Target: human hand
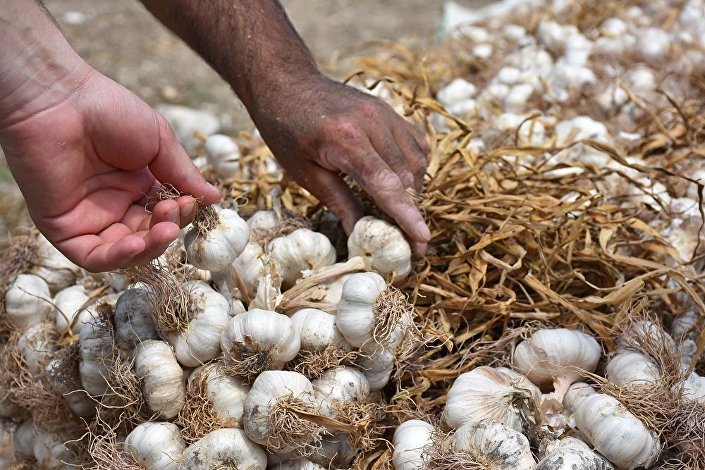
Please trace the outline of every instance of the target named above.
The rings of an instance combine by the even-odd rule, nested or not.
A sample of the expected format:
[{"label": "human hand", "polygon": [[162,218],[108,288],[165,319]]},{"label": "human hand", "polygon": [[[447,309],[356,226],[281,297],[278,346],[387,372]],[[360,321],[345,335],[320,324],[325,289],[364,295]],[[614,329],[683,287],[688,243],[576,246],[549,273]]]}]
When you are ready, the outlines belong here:
[{"label": "human hand", "polygon": [[[176,139],[166,120],[135,95],[83,63],[72,68],[72,72],[24,106],[14,106],[15,110],[0,121],[0,141],[11,170],[26,200],[30,215],[40,231],[72,261],[90,271],[105,271],[143,263],[160,255],[179,234],[179,229],[192,221],[197,207],[195,197],[206,203],[214,203],[221,197],[217,189],[207,184]],[[161,183],[169,183],[186,196],[157,203],[150,213],[144,208]]]},{"label": "human hand", "polygon": [[419,211],[406,192],[406,187],[421,190],[429,147],[422,134],[383,102],[369,95],[319,75],[310,80],[303,80],[268,95],[249,110],[264,139],[278,160],[300,184],[312,193],[340,218],[347,233],[351,232],[354,224],[363,214],[360,202],[344,181],[341,173],[349,175],[371,196],[380,208],[394,219],[408,237],[416,254],[424,255],[431,235]]}]

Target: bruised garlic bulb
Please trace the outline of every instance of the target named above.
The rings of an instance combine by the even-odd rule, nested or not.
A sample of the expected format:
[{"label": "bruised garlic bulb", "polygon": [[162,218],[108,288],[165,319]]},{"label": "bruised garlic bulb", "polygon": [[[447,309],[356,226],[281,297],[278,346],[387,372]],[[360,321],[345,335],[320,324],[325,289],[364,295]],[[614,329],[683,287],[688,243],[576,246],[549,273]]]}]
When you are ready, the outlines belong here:
[{"label": "bruised garlic bulb", "polygon": [[240,150],[237,144],[231,137],[220,134],[215,134],[208,137],[204,145],[207,163],[215,172],[219,177],[224,178],[232,177],[240,167]]},{"label": "bruised garlic bulb", "polygon": [[36,251],[31,271],[32,273],[44,279],[52,292],[57,292],[72,285],[75,281],[77,276],[81,269],[69,260],[58,250],[40,233],[37,237]]},{"label": "bruised garlic bulb", "polygon": [[134,366],[135,374],[141,381],[143,396],[150,410],[158,414],[162,419],[170,419],[176,417],[184,402],[185,395],[184,374],[176,359],[170,345],[161,341],[149,340],[137,345],[135,349],[135,362]]},{"label": "bruised garlic bulb", "polygon": [[396,429],[393,439],[393,447],[394,449],[392,459],[394,470],[419,470],[431,468],[430,455],[427,451],[433,444],[433,437],[436,430],[432,425],[423,421],[414,419],[404,422]]},{"label": "bruised garlic bulb", "polygon": [[79,330],[80,360],[79,368],[81,381],[85,390],[90,394],[96,396],[105,394],[109,389],[107,379],[109,375],[109,365],[114,353],[113,348],[114,341],[111,320],[109,315],[98,315],[90,320],[90,322],[83,324]]},{"label": "bruised garlic bulb", "polygon": [[631,469],[642,467],[648,467],[653,464],[660,454],[661,446],[657,435],[648,428],[613,397],[592,391],[587,390],[579,384],[574,384],[566,395],[564,402],[569,410],[573,412],[576,426],[589,443],[618,468]]},{"label": "bruised garlic bulb", "polygon": [[369,272],[352,274],[343,285],[343,290],[336,314],[336,326],[350,344],[356,347],[361,347],[366,344],[374,342],[380,345],[393,347],[403,339],[413,324],[412,315],[412,307],[400,291],[392,287],[388,288],[385,281],[379,274]]},{"label": "bruised garlic bulb", "polygon": [[351,348],[335,325],[336,319],[335,315],[313,308],[305,308],[296,312],[291,318],[292,323],[299,333],[302,351],[320,352],[329,347],[336,347],[346,351]]},{"label": "bruised garlic bulb", "polygon": [[397,281],[406,278],[411,270],[411,249],[403,234],[399,228],[383,220],[369,216],[365,216],[356,223],[347,243],[349,257],[362,256],[369,264],[371,270],[381,274],[384,278],[393,273],[393,280]]},{"label": "bruised garlic bulb", "polygon": [[[287,371],[264,371],[256,378],[246,399],[243,418],[245,432],[253,442],[266,446],[269,451],[279,453],[297,450],[320,442],[321,428],[300,415],[301,412],[316,414],[318,408],[312,384],[306,377],[299,373]],[[286,430],[277,424],[286,419],[288,425]]]},{"label": "bruised garlic bulb", "polygon": [[117,346],[126,351],[133,351],[136,345],[143,341],[159,338],[150,311],[152,304],[150,300],[150,293],[147,287],[137,287],[126,290],[121,294],[116,303],[114,319],[115,327],[115,340]]},{"label": "bruised garlic bulb", "polygon": [[230,306],[226,298],[212,289],[209,285],[202,281],[188,281],[183,284],[183,290],[188,293],[191,305],[191,319],[185,327],[177,333],[166,335],[166,339],[174,348],[177,360],[186,367],[196,367],[213,359],[220,354],[220,337],[230,319],[229,312]]},{"label": "bruised garlic bulb", "polygon": [[448,439],[450,450],[455,453],[459,460],[458,468],[462,468],[462,462],[466,459],[485,463],[487,468],[498,470],[533,470],[536,465],[531,452],[528,440],[524,435],[499,422],[489,419],[476,422],[468,422],[456,430]]},{"label": "bruised garlic bulb", "polygon": [[132,457],[138,465],[146,470],[177,470],[183,453],[186,448],[186,444],[182,438],[179,429],[175,424],[167,422],[145,422],[135,427],[126,437],[124,443],[124,448]]},{"label": "bruised garlic bulb", "polygon": [[242,252],[249,238],[249,229],[246,222],[241,218],[235,210],[221,208],[217,206],[208,206],[199,210],[199,214],[194,222],[192,227],[185,235],[184,242],[189,262],[194,266],[201,269],[218,272],[225,271]]},{"label": "bruised garlic bulb", "polygon": [[5,294],[5,310],[10,321],[18,328],[24,328],[33,324],[41,321],[50,314],[53,309],[49,287],[45,281],[38,276],[31,274],[19,274],[10,285]]},{"label": "bruised garlic bulb", "polygon": [[301,278],[303,271],[310,270],[334,264],[336,260],[336,250],[325,235],[304,228],[296,230],[285,236],[276,238],[272,240],[269,247],[271,259],[275,261],[280,268],[284,287],[291,287],[297,279]]},{"label": "bruised garlic bulb", "polygon": [[90,300],[83,287],[78,285],[74,285],[59,291],[54,298],[53,302],[54,306],[54,317],[57,330],[62,334],[68,331],[70,326],[75,332],[79,331],[82,325],[90,321],[95,313],[87,307]]},{"label": "bruised garlic bulb", "polygon": [[448,392],[446,400],[446,406],[443,415],[446,423],[452,428],[457,428],[466,423],[478,421],[489,418],[502,423],[519,432],[524,432],[528,424],[535,422],[535,417],[541,398],[541,391],[525,377],[508,369],[502,368],[496,369],[486,366],[481,366],[469,372],[462,374],[457,378]]},{"label": "bruised garlic bulb", "polygon": [[267,369],[281,369],[285,363],[293,359],[298,353],[300,349],[300,339],[298,331],[289,317],[272,311],[258,309],[254,309],[231,318],[222,334],[221,345],[227,372],[250,380],[260,372]]},{"label": "bruised garlic bulb", "polygon": [[591,450],[585,443],[578,439],[571,437],[567,437],[557,441],[550,443],[546,448],[543,456],[537,465],[536,470],[614,470],[614,467],[605,459]]},{"label": "bruised garlic bulb", "polygon": [[554,387],[557,400],[561,400],[570,385],[580,379],[582,375],[579,369],[594,373],[602,352],[600,346],[593,337],[579,331],[560,328],[538,330],[528,339],[520,343],[516,348],[513,358],[513,365],[539,387]]},{"label": "bruised garlic bulb", "polygon": [[33,454],[39,467],[48,470],[68,469],[74,467],[71,463],[74,458],[73,453],[69,450],[64,441],[59,435],[47,432],[41,431],[36,434],[33,447]]},{"label": "bruised garlic bulb", "polygon": [[209,470],[217,468],[243,469],[254,470],[265,470],[267,465],[267,457],[263,449],[248,440],[243,430],[235,428],[222,428],[211,432],[187,448],[183,455],[179,469],[184,470]]},{"label": "bruised garlic bulb", "polygon": [[616,355],[610,359],[605,369],[606,378],[616,385],[620,386],[627,385],[643,385],[656,382],[660,376],[657,365],[647,357],[640,353],[633,351],[625,351]]}]

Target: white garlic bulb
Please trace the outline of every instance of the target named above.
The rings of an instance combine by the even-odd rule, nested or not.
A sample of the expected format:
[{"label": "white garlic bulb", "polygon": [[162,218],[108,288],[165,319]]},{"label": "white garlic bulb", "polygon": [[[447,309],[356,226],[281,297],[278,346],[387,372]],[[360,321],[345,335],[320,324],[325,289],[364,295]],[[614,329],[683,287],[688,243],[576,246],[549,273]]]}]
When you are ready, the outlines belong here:
[{"label": "white garlic bulb", "polygon": [[[264,259],[264,253],[261,246],[256,243],[248,242],[243,251],[235,260],[231,265],[239,278],[241,284],[244,288],[248,297],[253,298],[257,290],[260,280],[264,274],[265,270]],[[230,289],[239,287],[239,284],[232,284]]]},{"label": "white garlic bulb", "polygon": [[167,343],[155,340],[148,340],[137,345],[135,349],[135,361],[134,368],[136,376],[141,380],[143,396],[150,410],[158,414],[162,419],[170,419],[175,417],[183,405],[185,397],[184,373],[179,365],[171,348]]},{"label": "white garlic bulb", "polygon": [[235,428],[223,428],[211,432],[187,448],[183,455],[179,470],[210,470],[216,468],[225,468],[259,470],[265,470],[267,465],[267,457],[263,449],[248,440],[243,430]]},{"label": "white garlic bulb", "polygon": [[648,342],[663,348],[667,352],[674,355],[678,349],[673,339],[660,325],[648,320],[637,320],[628,325],[617,338],[617,353],[632,350],[638,350],[642,349],[642,345]]},{"label": "white garlic bulb", "polygon": [[421,470],[431,468],[430,455],[426,450],[433,445],[433,436],[436,430],[432,425],[424,421],[413,419],[402,423],[395,431],[393,439],[393,445],[394,449],[392,459],[394,470]]},{"label": "white garlic bulb", "polygon": [[33,454],[40,468],[48,470],[69,469],[73,467],[71,463],[74,458],[73,453],[69,450],[64,441],[59,435],[43,431],[39,431],[34,439]]},{"label": "white garlic bulb", "polygon": [[65,354],[51,358],[46,365],[44,370],[46,379],[53,389],[63,397],[69,408],[75,415],[85,418],[92,418],[96,413],[97,401],[89,396],[84,387],[81,380],[80,372],[76,370],[74,360],[70,355]]},{"label": "white garlic bulb", "polygon": [[325,235],[304,228],[296,230],[285,236],[276,238],[270,242],[269,248],[271,259],[275,261],[281,270],[282,281],[285,288],[294,284],[297,279],[301,278],[304,271],[310,270],[334,264],[336,260],[336,250]]},{"label": "white garlic bulb", "polygon": [[291,318],[292,323],[299,333],[301,346],[301,350],[306,351],[317,352],[322,351],[331,346],[337,347],[344,350],[351,348],[335,325],[336,320],[335,316],[324,311],[312,308],[305,308],[296,312]]},{"label": "white garlic bulb", "polygon": [[57,292],[73,284],[80,270],[80,268],[69,260],[58,250],[40,233],[36,238],[37,243],[35,256],[32,265],[31,273],[36,275],[44,279],[52,292]]},{"label": "white garlic bulb", "polygon": [[489,468],[500,470],[533,470],[536,465],[531,452],[528,440],[525,436],[501,423],[489,419],[476,422],[468,422],[456,430],[449,438],[450,447],[455,453],[462,452],[490,462]]},{"label": "white garlic bulb", "polygon": [[277,465],[269,467],[275,470],[325,470],[325,468],[306,459],[296,459],[280,463]]},{"label": "white garlic bulb", "polygon": [[379,274],[369,272],[352,274],[343,285],[343,290],[336,314],[336,326],[350,344],[356,347],[361,347],[366,344],[374,342],[383,346],[393,347],[403,339],[413,324],[412,315],[412,309],[401,292],[387,286],[385,281]]},{"label": "white garlic bulb", "polygon": [[82,325],[79,331],[80,359],[79,369],[81,381],[84,389],[90,394],[95,396],[104,394],[110,389],[107,380],[109,376],[109,364],[113,357],[113,333],[110,316],[99,315],[92,318],[89,322]]},{"label": "white garlic bulb", "polygon": [[336,416],[337,407],[349,403],[356,402],[365,403],[370,395],[370,386],[368,381],[364,374],[355,368],[348,366],[339,366],[328,370],[319,378],[311,381],[315,395],[320,404],[320,408],[321,414],[333,417]]},{"label": "white garlic bulb", "polygon": [[660,375],[658,368],[654,362],[642,354],[634,351],[625,351],[616,355],[610,359],[605,369],[606,377],[613,383],[618,386],[629,385],[642,385],[656,382]]},{"label": "white garlic bulb", "polygon": [[683,394],[685,399],[697,401],[705,405],[705,377],[701,377],[693,371],[687,378],[683,384]]},{"label": "white garlic bulb", "polygon": [[447,394],[446,405],[443,415],[446,423],[452,428],[457,428],[466,423],[478,421],[489,418],[502,423],[519,432],[524,432],[528,424],[535,422],[535,417],[541,398],[541,391],[525,377],[508,369],[501,368],[497,369],[486,366],[481,366],[469,372],[461,374],[455,381]]},{"label": "white garlic bulb", "polygon": [[[222,427],[241,427],[244,404],[250,387],[237,378],[226,375],[222,363],[218,362],[205,365],[195,370],[188,379],[189,384],[187,398],[199,400],[208,398],[213,413]],[[199,396],[191,396],[191,389],[200,389]]]},{"label": "white garlic bulb", "polygon": [[250,230],[250,239],[252,240],[261,239],[265,237],[271,228],[272,228],[278,224],[279,220],[276,213],[271,210],[259,210],[252,215],[247,221],[248,226]]},{"label": "white garlic bulb", "polygon": [[34,444],[37,434],[34,424],[31,420],[25,420],[14,430],[13,443],[14,451],[16,456],[21,459],[30,459],[34,457]]},{"label": "white garlic bulb", "polygon": [[272,311],[257,309],[253,309],[230,319],[221,337],[221,346],[228,372],[247,378],[251,378],[263,370],[268,369],[281,369],[285,363],[293,359],[298,353],[300,349],[300,339],[298,331],[289,317]]},{"label": "white garlic bulb", "polygon": [[78,332],[83,324],[88,323],[94,315],[94,311],[88,308],[89,301],[89,297],[82,286],[78,285],[74,285],[66,288],[58,292],[53,300],[54,308],[54,317],[56,328],[62,334],[68,331],[70,326],[74,332]]},{"label": "white garlic bulb", "polygon": [[220,337],[230,319],[229,312],[230,306],[226,298],[212,289],[209,285],[202,281],[188,281],[183,284],[183,290],[189,294],[192,312],[191,318],[184,330],[174,334],[169,334],[166,339],[174,348],[177,360],[186,367],[196,367],[217,357],[220,353]]},{"label": "white garlic bulb", "polygon": [[602,352],[601,347],[593,337],[579,331],[561,328],[557,329],[544,329],[536,331],[530,338],[518,344],[515,350],[512,364],[535,384],[542,388],[553,385],[559,402],[570,385],[581,378],[580,368],[589,372],[594,372]]},{"label": "white garlic bulb", "polygon": [[220,178],[231,178],[240,167],[240,150],[236,142],[230,136],[219,134],[213,134],[206,139],[204,147],[208,164]]},{"label": "white garlic bulb", "polygon": [[34,377],[40,376],[44,371],[44,367],[51,358],[53,354],[57,339],[57,335],[48,321],[44,321],[33,325],[23,331],[17,342],[16,348],[24,360],[28,370]]},{"label": "white garlic bulb", "polygon": [[386,278],[390,274],[394,275],[394,282],[407,277],[411,271],[411,249],[402,232],[399,228],[383,220],[368,216],[366,216],[357,221],[347,243],[349,257],[360,256],[366,259],[371,269]]},{"label": "white garlic bulb", "polygon": [[361,348],[362,355],[359,360],[359,365],[368,381],[371,390],[374,391],[380,390],[386,386],[395,367],[395,358],[394,353],[387,348],[381,348],[374,344],[372,348]]},{"label": "white garlic bulb", "polygon": [[546,448],[543,456],[537,465],[536,470],[614,470],[614,467],[605,459],[591,450],[585,443],[578,439],[571,437],[567,437],[557,441],[550,443]]},{"label": "white garlic bulb", "polygon": [[[321,428],[291,412],[292,407],[312,413],[316,413],[318,406],[311,382],[303,375],[295,372],[285,371],[264,371],[256,378],[246,399],[243,418],[246,435],[254,442],[266,446],[268,450],[279,453],[292,451],[311,444],[320,439]],[[287,419],[290,429],[283,429],[275,427],[278,419]]]},{"label": "white garlic bulb", "polygon": [[23,328],[41,321],[52,312],[53,307],[51,301],[51,297],[49,287],[45,281],[38,276],[31,274],[19,274],[10,285],[5,294],[5,308],[8,318],[16,327]]},{"label": "white garlic bulb", "polygon": [[[208,220],[199,224],[195,222],[191,229],[185,234],[184,242],[189,262],[194,266],[201,269],[218,272],[225,271],[242,252],[249,238],[249,229],[246,222],[241,218],[235,210],[221,208],[217,206],[209,206],[212,210]],[[209,210],[202,208],[198,210]]]},{"label": "white garlic bulb", "polygon": [[153,305],[150,299],[149,287],[136,287],[124,291],[119,297],[116,304],[114,317],[116,345],[126,351],[133,351],[136,345],[143,341],[159,338],[152,317],[151,311]]},{"label": "white garlic bulb", "polygon": [[145,422],[135,427],[126,437],[124,443],[124,448],[132,457],[138,465],[146,470],[177,470],[182,456],[186,448],[186,444],[182,438],[179,429],[175,424],[167,422]]},{"label": "white garlic bulb", "polygon": [[568,393],[564,402],[569,410],[573,412],[576,426],[594,448],[599,449],[600,453],[618,468],[632,469],[644,466],[648,468],[659,457],[661,446],[657,435],[648,428],[613,397],[592,391],[588,392],[573,385]]}]

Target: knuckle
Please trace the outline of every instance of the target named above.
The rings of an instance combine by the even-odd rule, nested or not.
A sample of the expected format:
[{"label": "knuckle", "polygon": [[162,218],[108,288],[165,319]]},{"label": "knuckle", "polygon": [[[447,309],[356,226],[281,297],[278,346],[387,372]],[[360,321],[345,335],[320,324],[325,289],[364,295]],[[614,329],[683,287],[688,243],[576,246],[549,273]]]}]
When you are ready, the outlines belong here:
[{"label": "knuckle", "polygon": [[397,174],[389,169],[383,169],[375,173],[369,186],[372,192],[384,194],[391,194],[405,191],[404,188]]},{"label": "knuckle", "polygon": [[325,132],[327,133],[337,140],[344,142],[349,142],[358,140],[361,136],[361,132],[358,126],[347,117],[340,117],[331,120],[325,127]]},{"label": "knuckle", "polygon": [[379,116],[379,110],[378,105],[375,101],[367,100],[362,100],[357,106],[357,112],[361,115],[368,120],[376,120]]}]

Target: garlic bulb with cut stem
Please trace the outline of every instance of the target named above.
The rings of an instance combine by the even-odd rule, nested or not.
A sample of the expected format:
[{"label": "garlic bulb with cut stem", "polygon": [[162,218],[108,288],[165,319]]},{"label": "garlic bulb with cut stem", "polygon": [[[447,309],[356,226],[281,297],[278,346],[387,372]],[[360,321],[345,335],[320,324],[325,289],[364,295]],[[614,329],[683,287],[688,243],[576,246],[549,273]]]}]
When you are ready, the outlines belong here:
[{"label": "garlic bulb with cut stem", "polygon": [[370,388],[369,383],[364,374],[354,367],[346,366],[339,366],[328,370],[319,378],[312,381],[314,392],[320,404],[320,413],[327,416],[335,417],[339,407],[354,402],[365,403],[370,395]]},{"label": "garlic bulb with cut stem", "polygon": [[56,328],[62,334],[68,331],[70,326],[73,332],[78,332],[83,324],[88,323],[95,314],[93,310],[89,308],[90,299],[83,286],[75,285],[66,288],[58,292],[53,299],[54,311],[54,317]]},{"label": "garlic bulb with cut stem", "polygon": [[221,208],[217,206],[206,206],[201,208],[191,228],[184,237],[184,242],[189,262],[194,266],[201,269],[218,272],[225,271],[242,252],[249,238],[249,229],[246,222],[241,218],[235,210]]},{"label": "garlic bulb with cut stem", "polygon": [[219,468],[258,470],[265,470],[267,466],[267,459],[266,454],[262,448],[248,440],[243,430],[235,428],[223,428],[211,432],[187,448],[183,455],[179,469],[184,470],[209,470]]},{"label": "garlic bulb with cut stem", "polygon": [[148,340],[137,345],[135,349],[135,360],[134,367],[135,375],[141,380],[143,396],[150,410],[156,413],[163,419],[170,419],[176,417],[184,402],[185,394],[184,374],[171,348],[167,343],[156,340]]},{"label": "garlic bulb with cut stem", "polygon": [[402,292],[393,287],[387,287],[386,282],[379,274],[369,272],[352,274],[343,285],[343,290],[336,314],[336,326],[350,344],[356,347],[361,347],[366,344],[374,343],[384,346],[394,347],[404,338],[413,325],[412,313],[413,307],[408,302]]},{"label": "garlic bulb with cut stem", "polygon": [[196,367],[217,357],[220,353],[220,337],[230,319],[229,312],[230,306],[226,298],[212,289],[209,285],[202,281],[186,281],[182,286],[184,291],[188,293],[190,303],[191,315],[187,325],[180,332],[166,335],[166,339],[174,348],[177,360],[186,367]]},{"label": "garlic bulb with cut stem", "polygon": [[385,277],[392,275],[395,282],[407,277],[411,271],[411,249],[402,232],[399,228],[383,220],[370,216],[366,216],[357,221],[347,243],[349,257],[362,256],[369,263],[370,269]]},{"label": "garlic bulb with cut stem", "polygon": [[269,243],[270,258],[275,261],[280,268],[283,288],[287,288],[293,285],[297,279],[301,278],[304,271],[310,270],[334,264],[336,260],[336,250],[325,235],[304,228],[296,230],[285,236],[276,238]]},{"label": "garlic bulb with cut stem", "polygon": [[17,341],[16,349],[20,354],[32,376],[37,377],[44,373],[44,368],[51,358],[56,347],[58,336],[50,321],[44,321],[26,328],[22,333]]},{"label": "garlic bulb with cut stem", "polygon": [[454,382],[447,394],[446,405],[443,414],[445,422],[452,428],[457,428],[468,422],[475,422],[489,418],[500,422],[519,432],[524,432],[530,424],[535,423],[541,397],[541,391],[524,376],[508,369],[502,368],[495,369],[487,366],[482,366],[462,374]]},{"label": "garlic bulb with cut stem", "polygon": [[230,136],[219,134],[212,134],[206,140],[204,146],[207,163],[219,177],[224,178],[232,177],[240,167],[240,150],[238,145]]},{"label": "garlic bulb with cut stem", "polygon": [[616,385],[620,386],[627,385],[643,385],[656,382],[660,375],[657,365],[646,356],[638,352],[627,350],[616,355],[610,359],[605,368],[606,378]]},{"label": "garlic bulb with cut stem", "polygon": [[602,353],[599,343],[591,336],[576,330],[560,328],[558,329],[544,329],[536,331],[531,337],[517,345],[513,357],[513,365],[531,381],[543,389],[548,388],[553,384],[556,400],[561,401],[569,386],[581,378],[581,371],[594,372]]},{"label": "garlic bulb with cut stem", "polygon": [[252,380],[259,372],[268,369],[280,369],[297,355],[300,349],[300,339],[298,331],[289,317],[272,311],[258,309],[254,309],[231,318],[222,334],[221,344],[227,373]]},{"label": "garlic bulb with cut stem", "polygon": [[96,396],[105,394],[109,389],[107,381],[109,374],[109,365],[114,353],[113,349],[114,341],[110,315],[99,315],[92,318],[89,322],[82,325],[79,331],[80,359],[79,367],[81,382],[85,390],[90,394]]},{"label": "garlic bulb with cut stem", "polygon": [[58,250],[40,233],[36,239],[36,250],[31,269],[31,273],[36,275],[44,279],[52,292],[57,292],[74,284],[81,269],[69,260]]},{"label": "garlic bulb with cut stem", "polygon": [[299,373],[287,371],[264,371],[256,378],[246,399],[243,418],[245,432],[253,442],[265,446],[271,452],[279,453],[293,451],[313,445],[320,443],[323,428],[301,415],[302,412],[314,416],[319,408],[312,384],[306,377]]},{"label": "garlic bulb with cut stem", "polygon": [[115,341],[117,346],[125,351],[133,351],[136,345],[141,342],[152,339],[159,339],[152,317],[150,310],[152,306],[150,299],[149,287],[135,287],[124,291],[119,297],[116,304],[114,317],[115,331]]},{"label": "garlic bulb with cut stem", "polygon": [[19,274],[10,285],[5,294],[5,308],[8,318],[12,324],[19,328],[24,328],[41,321],[51,313],[53,309],[49,287],[45,281],[38,276],[31,274]]},{"label": "garlic bulb with cut stem", "polygon": [[48,470],[67,470],[75,467],[72,463],[75,457],[73,453],[66,445],[65,440],[56,434],[42,431],[38,431],[34,440],[33,453],[39,467]]},{"label": "garlic bulb with cut stem", "polygon": [[312,308],[305,308],[296,312],[291,318],[292,323],[299,333],[302,351],[312,351],[310,352],[322,351],[331,346],[339,348],[343,350],[349,350],[350,346],[335,325],[336,320],[335,316],[324,311]]},{"label": "garlic bulb with cut stem", "polygon": [[589,442],[596,449],[613,464],[619,469],[634,469],[642,466],[647,468],[655,462],[659,455],[662,447],[657,435],[648,428],[613,397],[585,389],[575,383],[566,395],[564,402],[569,410],[573,412],[576,426],[580,432]]},{"label": "garlic bulb with cut stem", "polygon": [[270,467],[274,470],[326,470],[325,467],[321,466],[306,459],[301,458],[299,459],[289,460]]},{"label": "garlic bulb with cut stem", "polygon": [[522,434],[497,421],[487,419],[476,422],[468,422],[453,432],[448,439],[449,448],[458,458],[458,468],[468,468],[461,465],[469,458],[475,464],[484,464],[486,468],[497,470],[534,470],[536,465],[532,455],[528,439]]},{"label": "garlic bulb with cut stem", "polygon": [[171,422],[144,422],[134,428],[126,437],[124,443],[124,448],[132,457],[138,465],[146,470],[177,470],[182,456],[186,448],[186,444],[182,438],[178,427]]},{"label": "garlic bulb with cut stem", "polygon": [[555,441],[547,445],[542,457],[538,463],[536,470],[614,470],[614,467],[604,458],[591,450],[587,444],[580,440],[572,437],[566,437],[560,440]]},{"label": "garlic bulb with cut stem", "polygon": [[424,421],[416,419],[412,419],[404,422],[395,430],[393,441],[393,447],[394,449],[392,459],[394,470],[422,470],[431,468],[430,455],[427,451],[433,444],[433,436],[437,431],[434,426]]}]

